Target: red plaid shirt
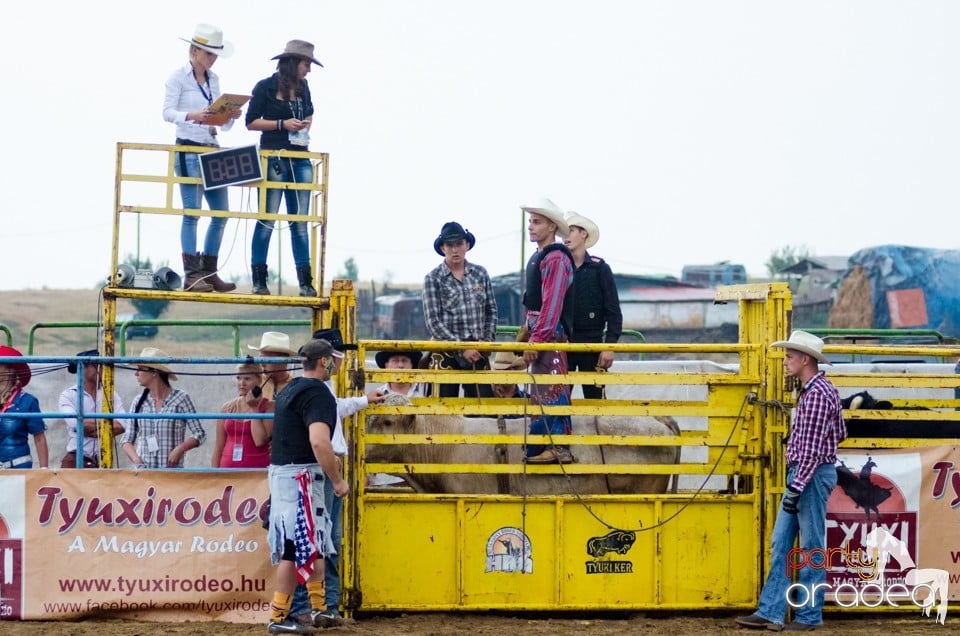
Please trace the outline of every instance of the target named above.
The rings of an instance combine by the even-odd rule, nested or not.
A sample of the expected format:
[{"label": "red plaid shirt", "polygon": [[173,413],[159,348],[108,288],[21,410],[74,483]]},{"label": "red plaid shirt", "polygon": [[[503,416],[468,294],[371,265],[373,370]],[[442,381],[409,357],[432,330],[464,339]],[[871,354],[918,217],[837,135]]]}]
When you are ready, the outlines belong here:
[{"label": "red plaid shirt", "polygon": [[786,458],[789,463],[797,465],[794,477],[789,486],[801,493],[819,465],[826,463],[835,464],[837,460],[836,453],[837,447],[847,436],[839,393],[832,383],[827,380],[823,371],[820,371],[802,387],[795,409],[792,430],[787,441]]}]

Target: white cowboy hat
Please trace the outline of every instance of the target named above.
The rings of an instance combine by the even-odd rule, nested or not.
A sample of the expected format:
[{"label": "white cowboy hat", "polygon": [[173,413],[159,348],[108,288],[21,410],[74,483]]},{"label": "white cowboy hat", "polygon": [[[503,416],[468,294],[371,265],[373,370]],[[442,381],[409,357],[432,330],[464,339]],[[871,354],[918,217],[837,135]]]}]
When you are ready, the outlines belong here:
[{"label": "white cowboy hat", "polygon": [[196,25],[192,39],[182,38],[178,38],[184,41],[188,42],[192,45],[221,57],[229,57],[233,52],[233,47],[232,43],[223,40],[223,34],[222,30],[215,26],[208,24],[201,23]]},{"label": "white cowboy hat", "polygon": [[262,335],[260,346],[247,345],[249,349],[265,353],[265,352],[276,353],[289,356],[296,356],[297,352],[291,349],[289,336],[281,332],[264,332]]},{"label": "white cowboy hat", "polygon": [[797,330],[791,333],[789,340],[783,341],[777,341],[771,344],[772,347],[777,347],[795,350],[813,357],[822,363],[831,364],[831,362],[823,355],[822,351],[824,343],[822,339],[805,331]]},{"label": "white cowboy hat", "polygon": [[[144,362],[138,362],[135,366],[150,368],[163,373],[168,374],[169,381],[174,381],[178,379],[171,369],[164,364],[160,363]],[[153,347],[146,347],[140,352],[140,357],[147,358],[169,358],[170,356],[161,349]]]},{"label": "white cowboy hat", "polygon": [[525,212],[538,214],[546,218],[557,225],[557,234],[565,238],[569,233],[569,229],[568,225],[564,219],[563,213],[550,199],[544,198],[532,204],[521,204],[520,208]]},{"label": "white cowboy hat", "polygon": [[498,351],[495,355],[491,365],[492,370],[521,370],[527,368],[527,364],[522,357],[506,351]]},{"label": "white cowboy hat", "polygon": [[575,226],[581,228],[587,232],[587,237],[584,244],[586,250],[592,247],[599,241],[600,232],[598,226],[591,220],[575,212],[568,212],[565,219],[568,226],[573,227]]}]

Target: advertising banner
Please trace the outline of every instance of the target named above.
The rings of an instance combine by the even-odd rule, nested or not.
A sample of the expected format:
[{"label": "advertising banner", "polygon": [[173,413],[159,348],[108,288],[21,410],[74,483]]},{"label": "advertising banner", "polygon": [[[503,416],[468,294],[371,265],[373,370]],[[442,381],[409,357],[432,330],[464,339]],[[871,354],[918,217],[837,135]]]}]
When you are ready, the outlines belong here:
[{"label": "advertising banner", "polygon": [[72,470],[0,470],[0,619],[67,619],[95,615],[157,621],[214,620],[249,623],[266,621],[274,575],[261,518],[269,495],[265,470],[220,472]]}]

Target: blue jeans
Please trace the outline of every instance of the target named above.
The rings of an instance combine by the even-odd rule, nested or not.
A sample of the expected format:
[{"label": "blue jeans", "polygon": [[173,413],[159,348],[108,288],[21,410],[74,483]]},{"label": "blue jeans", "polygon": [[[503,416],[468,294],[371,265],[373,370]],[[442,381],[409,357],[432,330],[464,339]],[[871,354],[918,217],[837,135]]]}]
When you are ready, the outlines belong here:
[{"label": "blue jeans", "polygon": [[339,611],[340,595],[339,555],[342,547],[343,523],[343,499],[334,494],[332,480],[328,479],[324,482],[325,492],[325,504],[331,519],[331,539],[337,551],[335,554],[325,557],[325,598],[328,609]]},{"label": "blue jeans", "polygon": [[[826,542],[826,503],[837,482],[836,471],[834,464],[821,464],[799,497],[797,515],[778,510],[771,541],[771,558],[768,576],[761,592],[757,615],[777,623],[784,623],[788,606],[786,598],[787,589],[792,583],[791,578],[787,573],[787,559],[799,532],[800,547],[807,554],[816,549],[824,550]],[[813,606],[808,602],[795,610],[795,621],[803,624],[822,625],[822,611],[824,599],[824,589],[818,588]],[[799,569],[798,583],[808,591],[826,582],[826,569],[808,567]],[[792,480],[796,469],[790,468],[787,473],[787,484]],[[796,602],[807,600],[807,593],[801,591]]]},{"label": "blue jeans", "polygon": [[[229,210],[228,192],[226,188],[205,191],[201,184],[180,184],[180,191],[183,209],[201,209],[202,197],[206,199],[209,209],[214,210]],[[203,253],[216,256],[219,252],[225,227],[228,219],[219,217],[210,218],[210,222],[204,241]],[[183,216],[181,228],[181,248],[183,253],[194,255],[197,251],[197,231],[199,218],[194,216]],[[178,153],[174,157],[174,168],[176,176],[200,177],[201,172],[197,153]],[[183,173],[182,167],[186,167],[186,174]]]},{"label": "blue jeans", "polygon": [[[332,521],[331,539],[338,553],[325,558],[325,599],[328,609],[339,611],[340,595],[339,555],[342,544],[343,524],[342,508],[343,504],[343,499],[334,495],[332,481],[328,478],[324,483],[325,506]],[[308,594],[305,586],[298,583],[292,601],[290,615],[294,616],[310,613],[311,607]]]},{"label": "blue jeans", "polygon": [[[303,183],[311,183],[313,179],[313,166],[309,159],[302,158],[292,159],[288,157],[273,157],[268,160],[267,173],[267,181]],[[309,215],[311,190],[288,190],[267,188],[265,207],[267,213],[278,213],[281,199],[285,195],[286,203],[286,213],[292,215]],[[259,220],[256,225],[253,235],[251,253],[251,261],[253,265],[266,265],[270,239],[275,225],[274,221]],[[289,222],[295,266],[300,267],[309,267],[310,261],[308,227],[305,222]]]}]

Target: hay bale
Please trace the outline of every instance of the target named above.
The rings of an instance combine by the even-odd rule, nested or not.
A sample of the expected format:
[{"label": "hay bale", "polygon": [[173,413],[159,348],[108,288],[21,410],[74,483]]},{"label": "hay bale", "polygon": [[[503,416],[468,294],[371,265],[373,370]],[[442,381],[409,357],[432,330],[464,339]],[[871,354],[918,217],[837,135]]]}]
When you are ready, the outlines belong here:
[{"label": "hay bale", "polygon": [[828,323],[828,328],[873,328],[874,316],[870,280],[865,270],[857,265],[844,279],[841,284],[836,301],[830,311]]}]

